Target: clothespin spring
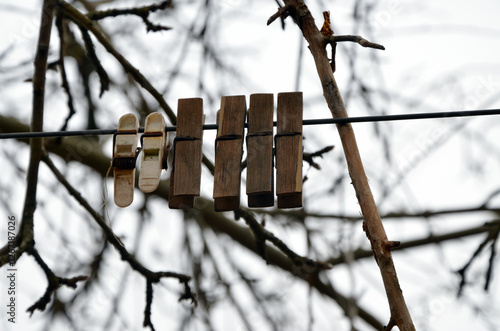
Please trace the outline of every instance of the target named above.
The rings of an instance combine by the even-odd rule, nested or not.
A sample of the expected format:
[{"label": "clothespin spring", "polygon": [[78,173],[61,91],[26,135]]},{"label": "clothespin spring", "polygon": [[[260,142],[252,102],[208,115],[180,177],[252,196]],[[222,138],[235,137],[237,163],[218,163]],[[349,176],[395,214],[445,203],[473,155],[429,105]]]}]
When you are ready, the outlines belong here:
[{"label": "clothespin spring", "polygon": [[[115,157],[113,152],[112,166],[121,169],[134,169],[136,166],[136,161],[139,154],[142,149],[142,144],[141,142],[141,147],[136,148],[135,156],[131,157]],[[117,134],[118,135],[137,134],[137,131],[131,130],[129,131],[118,131],[113,134],[113,151],[115,151],[116,141]]]}]

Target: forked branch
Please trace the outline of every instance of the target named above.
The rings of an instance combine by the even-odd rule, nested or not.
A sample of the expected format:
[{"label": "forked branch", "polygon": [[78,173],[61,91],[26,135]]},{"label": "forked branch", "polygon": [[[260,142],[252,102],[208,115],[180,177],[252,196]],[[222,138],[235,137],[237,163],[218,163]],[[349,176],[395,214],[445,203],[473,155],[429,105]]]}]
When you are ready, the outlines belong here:
[{"label": "forked branch", "polygon": [[[151,321],[151,309],[153,294],[153,289],[152,284],[160,282],[162,278],[174,278],[184,285],[184,292],[180,297],[178,301],[190,299],[192,303],[196,305],[196,297],[189,286],[190,276],[174,272],[164,271],[153,272],[137,260],[122,244],[116,236],[113,231],[106,223],[103,217],[95,210],[91,206],[82,196],[79,191],[74,188],[66,179],[63,174],[59,171],[46,153],[44,153],[41,158],[53,173],[58,181],[65,187],[70,195],[77,200],[80,204],[93,218],[96,223],[101,227],[108,241],[119,253],[122,259],[128,263],[132,269],[141,274],[146,280],[147,285],[146,290],[146,306],[144,314],[144,320],[143,325],[155,330]],[[49,282],[48,292],[50,288],[50,277],[48,276]]]},{"label": "forked branch", "polygon": [[[390,308],[391,314],[386,330],[390,330],[396,325],[400,330],[411,331],[415,329],[401,290],[392,258],[391,249],[397,243],[388,240],[365,173],[352,126],[348,124],[338,124],[337,128],[342,142],[349,172],[364,219],[363,228],[370,242],[373,253],[381,273]],[[324,97],[334,118],[340,118],[348,116],[345,106],[333,75],[332,66],[326,52],[326,46],[339,41],[354,41],[365,47],[383,49],[383,46],[369,42],[359,36],[333,36],[333,32],[322,34],[316,25],[313,17],[308,8],[302,0],[285,0],[286,12],[281,9],[273,15],[268,23],[285,14],[291,16],[301,30],[304,37],[309,44],[309,48],[313,56],[318,74],[322,84]]]},{"label": "forked branch", "polygon": [[157,24],[152,23],[149,19],[149,15],[154,12],[159,10],[163,10],[167,8],[172,8],[173,6],[172,0],[165,0],[160,3],[141,7],[121,9],[112,9],[103,11],[99,11],[93,12],[88,14],[88,17],[93,20],[98,20],[103,19],[107,17],[115,17],[123,15],[135,15],[141,18],[145,24],[148,32],[151,31],[153,32],[169,30],[172,28],[164,26]]}]

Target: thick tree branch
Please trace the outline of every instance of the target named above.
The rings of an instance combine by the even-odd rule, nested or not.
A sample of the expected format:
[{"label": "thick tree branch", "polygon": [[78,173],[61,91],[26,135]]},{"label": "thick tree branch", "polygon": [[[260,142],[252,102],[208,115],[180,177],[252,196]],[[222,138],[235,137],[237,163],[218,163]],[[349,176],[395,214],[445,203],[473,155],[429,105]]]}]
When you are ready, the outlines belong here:
[{"label": "thick tree branch", "polygon": [[[52,23],[53,19],[54,3],[50,0],[44,0],[42,8],[41,21],[34,65],[33,86],[32,111],[31,124],[30,131],[34,132],[43,131],[43,123],[45,84],[46,71]],[[26,178],[27,185],[22,219],[18,236],[20,236],[19,249],[17,253],[16,260],[26,251],[29,252],[34,249],[34,213],[36,209],[37,197],[38,171],[43,149],[43,143],[41,138],[35,138],[30,140],[30,159]]]},{"label": "thick tree branch", "polygon": [[355,42],[359,44],[364,47],[377,49],[381,50],[385,50],[385,46],[375,43],[369,41],[360,36],[356,35],[333,35],[325,38],[325,43],[329,43],[333,44],[337,42],[344,42],[348,41],[351,42]]},{"label": "thick tree branch", "polygon": [[[373,253],[381,273],[391,313],[391,318],[400,330],[409,331],[415,330],[413,323],[400,287],[393,261],[388,240],[374,199],[363,166],[352,126],[348,124],[337,125],[343,147],[349,172],[364,219],[363,227],[367,236],[370,241]],[[342,97],[335,81],[325,47],[325,37],[320,32],[309,9],[302,0],[284,0],[285,4],[290,8],[287,12],[294,20],[302,32],[309,45],[323,89],[325,99],[334,118],[342,118],[348,116]]]}]

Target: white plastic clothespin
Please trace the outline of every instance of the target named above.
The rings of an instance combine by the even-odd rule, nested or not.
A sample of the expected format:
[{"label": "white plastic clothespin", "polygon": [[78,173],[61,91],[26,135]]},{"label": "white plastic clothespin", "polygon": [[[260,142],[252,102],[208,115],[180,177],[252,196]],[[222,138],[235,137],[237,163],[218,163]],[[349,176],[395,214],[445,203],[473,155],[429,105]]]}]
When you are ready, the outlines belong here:
[{"label": "white plastic clothespin", "polygon": [[159,113],[150,113],[146,119],[144,133],[141,138],[142,148],[141,166],[139,176],[139,187],[142,192],[146,193],[150,193],[156,190],[159,184],[162,169],[166,168],[167,162],[165,162],[168,146],[168,136],[165,132],[165,128],[166,124],[163,115]]},{"label": "white plastic clothespin", "polygon": [[133,202],[133,193],[135,182],[135,174],[136,160],[138,152],[137,147],[139,122],[134,114],[129,113],[124,115],[120,118],[117,131],[113,137],[113,154],[114,180],[114,200],[116,205],[120,207],[127,207]]}]

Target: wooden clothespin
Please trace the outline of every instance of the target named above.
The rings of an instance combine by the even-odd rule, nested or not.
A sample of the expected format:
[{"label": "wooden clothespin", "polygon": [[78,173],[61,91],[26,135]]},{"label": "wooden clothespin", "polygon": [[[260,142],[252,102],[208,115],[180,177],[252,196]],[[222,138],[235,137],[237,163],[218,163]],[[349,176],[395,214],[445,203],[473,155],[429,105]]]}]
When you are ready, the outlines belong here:
[{"label": "wooden clothespin", "polygon": [[216,211],[227,211],[239,209],[240,201],[241,162],[243,151],[243,144],[244,126],[246,111],[246,105],[245,96],[226,96],[221,98],[221,105],[217,115],[218,130],[215,145],[214,191],[213,195]]},{"label": "wooden clothespin", "polygon": [[147,116],[145,124],[145,131],[141,137],[142,151],[141,166],[139,176],[139,187],[143,193],[150,193],[156,190],[159,184],[161,172],[167,165],[166,159],[168,146],[168,135],[165,134],[165,126],[166,126],[164,118],[160,113],[152,113]]},{"label": "wooden clothespin", "polygon": [[137,119],[134,114],[129,113],[124,115],[120,118],[117,131],[113,137],[113,158],[112,165],[114,168],[114,200],[116,205],[120,207],[127,207],[133,202],[133,193],[135,182],[135,174],[136,160],[139,150],[137,149],[138,141],[138,132],[139,124]]},{"label": "wooden clothespin", "polygon": [[274,190],[273,147],[273,113],[274,107],[273,94],[252,94],[250,97],[250,107],[248,113],[248,133],[246,137],[247,149],[247,175],[246,192],[248,196],[248,207],[268,207],[274,205]]},{"label": "wooden clothespin", "polygon": [[277,134],[275,138],[276,154],[276,186],[276,190],[278,198],[278,208],[293,208],[302,206],[302,125],[303,105],[302,92],[294,92],[290,93],[278,93],[277,118]]},{"label": "wooden clothespin", "polygon": [[169,207],[173,209],[189,209],[193,207],[195,196],[200,196],[201,170],[202,150],[203,128],[204,119],[203,110],[203,99],[199,98],[193,98],[189,99],[178,99],[177,126],[177,135],[174,140],[173,161],[173,165],[170,178]]}]

